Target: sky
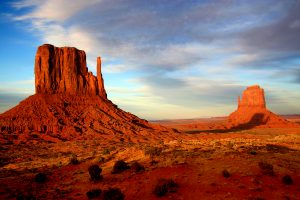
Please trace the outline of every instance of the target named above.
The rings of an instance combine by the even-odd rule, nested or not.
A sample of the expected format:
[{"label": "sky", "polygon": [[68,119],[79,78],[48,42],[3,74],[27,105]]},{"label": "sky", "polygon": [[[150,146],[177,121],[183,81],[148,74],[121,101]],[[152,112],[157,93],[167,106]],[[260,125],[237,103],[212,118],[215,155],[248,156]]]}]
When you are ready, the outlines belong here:
[{"label": "sky", "polygon": [[96,57],[101,55],[104,80],[108,98],[121,108],[143,118],[151,120],[158,119],[198,118],[203,117],[226,116],[237,108],[237,98],[247,86],[258,84],[264,89],[268,108],[277,114],[295,114],[300,112],[300,0],[252,0],[223,0],[218,1],[198,0],[113,0],[15,0],[13,1],[1,1],[0,8],[0,113],[11,108],[30,95],[34,94],[34,58],[38,46],[47,43],[57,46],[73,46],[86,52],[89,70],[96,74]]}]

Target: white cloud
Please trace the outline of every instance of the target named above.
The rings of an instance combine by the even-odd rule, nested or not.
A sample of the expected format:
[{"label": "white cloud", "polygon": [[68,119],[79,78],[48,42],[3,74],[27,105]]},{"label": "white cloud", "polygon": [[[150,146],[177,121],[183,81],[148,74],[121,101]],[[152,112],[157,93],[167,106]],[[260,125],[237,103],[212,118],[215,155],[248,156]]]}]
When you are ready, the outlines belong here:
[{"label": "white cloud", "polygon": [[[106,85],[111,94],[114,102],[126,106],[125,110],[135,111],[143,116],[151,116],[146,112],[154,112],[158,116],[167,116],[174,109],[179,110],[181,115],[201,115],[217,113],[223,115],[231,106],[235,106],[235,101],[231,102],[230,98],[235,99],[237,92],[243,88],[244,78],[249,78],[256,81],[258,76],[262,80],[268,76],[268,71],[259,68],[249,69],[247,64],[267,61],[265,55],[274,55],[273,51],[266,53],[256,48],[249,51],[247,47],[257,43],[257,39],[251,36],[261,32],[259,31],[243,36],[242,32],[246,33],[257,25],[264,25],[270,20],[265,20],[264,15],[273,14],[274,7],[269,9],[269,2],[250,5],[242,3],[241,7],[230,2],[206,3],[190,7],[176,7],[171,3],[158,9],[154,6],[152,11],[148,1],[129,1],[81,0],[46,0],[42,1],[30,0],[24,0],[12,4],[16,9],[31,8],[24,14],[13,18],[30,25],[31,32],[37,34],[43,43],[50,43],[57,46],[73,46],[86,51],[88,68],[95,72],[96,57],[101,56],[103,60],[103,73],[113,73],[124,81],[123,73],[129,70],[138,71],[138,77],[133,77],[138,89],[127,89],[123,87],[118,88]],[[291,28],[298,29],[298,21],[289,22]],[[246,46],[243,42],[243,38],[251,43]],[[266,10],[262,16],[261,10]],[[224,106],[223,112],[219,107]],[[230,34],[226,34],[229,30]]]},{"label": "white cloud", "polygon": [[14,18],[18,20],[33,19],[41,19],[49,21],[57,21],[59,22],[64,21],[75,15],[75,14],[88,7],[100,2],[100,0],[90,0],[86,1],[78,0],[49,0],[41,1],[26,0],[18,2],[17,2],[13,4],[14,7],[19,8],[30,7],[34,6],[34,10],[30,13]]}]

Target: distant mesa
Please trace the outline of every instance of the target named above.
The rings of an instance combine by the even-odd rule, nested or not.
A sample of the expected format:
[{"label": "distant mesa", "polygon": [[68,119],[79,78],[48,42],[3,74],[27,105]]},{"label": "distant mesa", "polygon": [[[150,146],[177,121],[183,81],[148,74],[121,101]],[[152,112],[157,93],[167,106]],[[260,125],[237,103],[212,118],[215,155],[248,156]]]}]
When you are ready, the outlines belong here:
[{"label": "distant mesa", "polygon": [[35,84],[36,94],[33,95],[22,101],[15,107],[0,115],[0,143],[11,142],[17,143],[24,142],[32,142],[40,140],[44,140],[52,142],[65,141],[75,139],[110,138],[119,139],[123,141],[125,136],[142,134],[143,136],[152,135],[159,135],[157,131],[166,131],[166,138],[170,130],[161,126],[152,124],[132,114],[119,109],[117,105],[108,100],[101,71],[101,58],[97,57],[97,77],[88,71],[86,64],[86,55],[84,51],[71,47],[64,47],[60,48],[49,44],[44,44],[38,48],[35,59]]},{"label": "distant mesa", "polygon": [[264,90],[258,85],[254,85],[248,87],[243,91],[242,98],[238,97],[238,106],[237,110],[230,114],[228,118],[228,126],[232,128],[252,128],[258,126],[273,127],[277,127],[296,126],[296,124],[292,123],[273,113],[266,108],[266,103],[265,99]]}]

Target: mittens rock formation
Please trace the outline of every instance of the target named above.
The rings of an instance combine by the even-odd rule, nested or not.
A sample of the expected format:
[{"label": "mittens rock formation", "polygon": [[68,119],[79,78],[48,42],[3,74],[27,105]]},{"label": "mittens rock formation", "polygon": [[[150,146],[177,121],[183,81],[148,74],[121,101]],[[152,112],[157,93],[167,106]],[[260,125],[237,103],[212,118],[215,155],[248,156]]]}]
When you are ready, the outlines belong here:
[{"label": "mittens rock formation", "polygon": [[238,107],[236,111],[230,114],[228,118],[228,122],[230,127],[237,128],[250,128],[258,126],[277,127],[296,126],[296,124],[288,121],[269,111],[266,107],[265,97],[264,94],[264,90],[257,85],[250,86],[243,92],[242,99],[238,98]]},{"label": "mittens rock formation", "polygon": [[106,93],[101,72],[101,58],[97,57],[97,77],[87,70],[85,52],[72,47],[65,47],[59,48],[49,44],[44,44],[38,48],[35,60],[35,84],[36,94],[29,97],[21,102],[15,107],[0,115],[0,142],[14,141],[19,142],[21,141],[26,142],[33,138],[29,135],[36,134],[40,138],[54,142],[76,139],[103,138],[108,137],[121,138],[125,135],[150,135],[157,136],[159,131],[163,130],[168,133],[169,130],[161,126],[150,124],[148,122],[120,109],[108,99]]},{"label": "mittens rock formation", "polygon": [[104,87],[101,71],[101,59],[99,56],[97,59],[97,78],[91,73],[93,72],[88,72],[88,68],[86,66],[86,56],[84,51],[74,48],[66,47],[60,48],[52,46],[54,45],[45,44],[38,48],[35,60],[35,83],[36,93],[49,94],[56,94],[54,93],[77,95],[98,95],[105,99],[107,97]]}]

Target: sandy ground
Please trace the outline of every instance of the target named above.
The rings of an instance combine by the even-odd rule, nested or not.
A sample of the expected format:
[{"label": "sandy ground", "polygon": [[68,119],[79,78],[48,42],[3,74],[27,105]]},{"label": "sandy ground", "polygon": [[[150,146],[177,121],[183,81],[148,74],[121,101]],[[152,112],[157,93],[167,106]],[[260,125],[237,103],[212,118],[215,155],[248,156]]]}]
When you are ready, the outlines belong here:
[{"label": "sandy ground", "polygon": [[[300,199],[300,128],[262,128],[236,131],[232,132],[214,132],[212,127],[218,127],[223,118],[184,120],[157,122],[168,127],[178,129],[177,137],[165,140],[162,132],[155,140],[144,138],[143,140],[130,142],[117,140],[93,140],[71,141],[55,143],[40,143],[9,145],[1,145],[0,150],[0,199],[88,199],[86,193],[92,189],[101,189],[102,191],[111,187],[120,189],[127,199],[257,199]],[[153,192],[158,182],[161,178],[172,179],[178,186],[173,190],[168,192],[160,198]],[[130,167],[136,160],[146,168],[140,172],[130,169],[118,174],[111,174],[114,163],[119,160],[124,160]],[[103,179],[97,182],[91,182],[88,167],[96,163],[102,170]],[[34,176],[38,173],[44,173],[48,177],[44,183],[37,183]],[[286,174],[292,178],[292,183],[288,185],[281,180]],[[258,164],[261,162],[270,167],[266,170]],[[229,171],[229,177],[224,177],[223,170]],[[72,158],[78,160],[80,164],[72,164]],[[100,195],[97,199],[101,199],[104,195]],[[292,118],[295,122],[300,119]]]}]

